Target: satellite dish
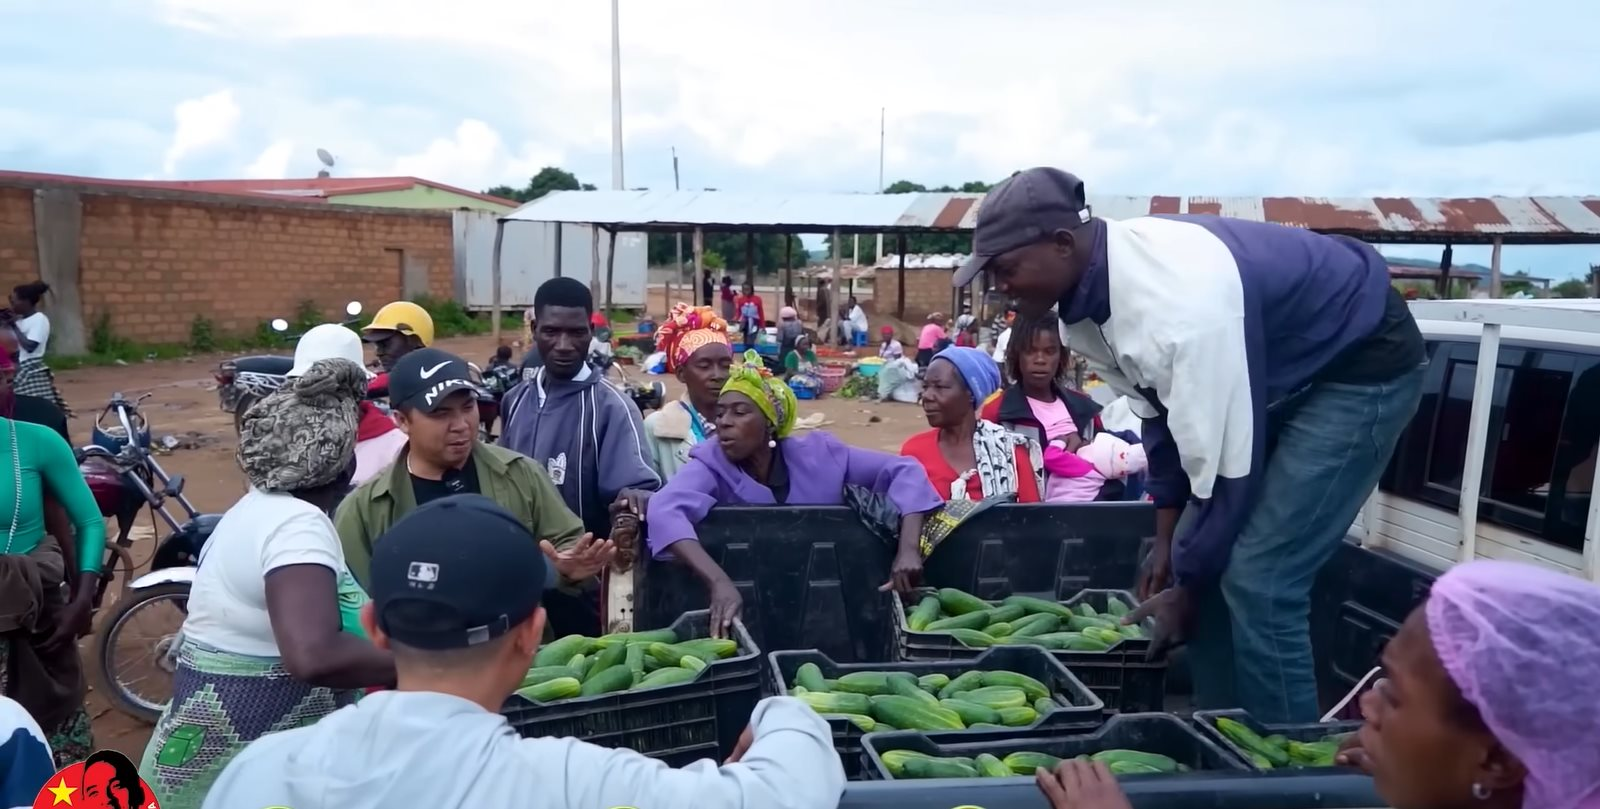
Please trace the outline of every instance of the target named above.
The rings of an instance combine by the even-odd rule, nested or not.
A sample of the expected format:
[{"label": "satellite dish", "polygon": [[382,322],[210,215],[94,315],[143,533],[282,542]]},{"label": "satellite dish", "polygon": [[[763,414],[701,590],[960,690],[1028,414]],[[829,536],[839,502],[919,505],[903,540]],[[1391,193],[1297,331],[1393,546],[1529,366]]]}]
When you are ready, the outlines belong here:
[{"label": "satellite dish", "polygon": [[285,319],[277,318],[271,321],[270,325],[273,330],[282,333],[287,332],[289,327],[288,323]]},{"label": "satellite dish", "polygon": [[333,155],[325,149],[319,148],[315,151],[319,160],[324,166],[331,168],[335,165],[335,161]]},{"label": "satellite dish", "polygon": [[361,314],[363,307],[361,303],[357,301],[350,301],[345,308],[347,315],[351,317],[357,317]]}]

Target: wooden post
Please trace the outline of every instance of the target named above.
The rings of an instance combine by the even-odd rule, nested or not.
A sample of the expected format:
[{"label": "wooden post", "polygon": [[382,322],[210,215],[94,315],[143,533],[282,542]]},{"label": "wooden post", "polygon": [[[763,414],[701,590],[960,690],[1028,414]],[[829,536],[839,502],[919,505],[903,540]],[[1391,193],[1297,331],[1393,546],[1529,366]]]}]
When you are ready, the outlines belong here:
[{"label": "wooden post", "polygon": [[[833,320],[841,302],[838,296],[843,293],[842,272],[842,247],[840,243],[841,234],[838,228],[833,230],[831,241],[833,270],[832,297],[829,302],[830,311],[819,315],[819,328]],[[834,322],[829,332],[823,335],[824,341],[828,344],[834,344],[839,330],[839,324]]]},{"label": "wooden post", "polygon": [[904,321],[905,315],[906,287],[906,263],[907,237],[903,232],[897,235],[897,246],[898,254],[896,317]]},{"label": "wooden post", "polygon": [[[605,316],[609,322],[614,302],[614,273],[615,253],[617,238],[617,232],[613,229],[608,229],[608,250],[606,262]],[[646,287],[646,302],[648,310],[648,281]]]},{"label": "wooden post", "polygon": [[492,336],[498,346],[500,340],[502,328],[502,255],[504,232],[506,226],[504,220],[498,221],[492,253],[492,304],[491,308],[492,324]]},{"label": "wooden post", "polygon": [[1489,288],[1489,298],[1502,298],[1502,279],[1501,258],[1503,242],[1502,238],[1497,236],[1493,242],[1491,257]]},{"label": "wooden post", "polygon": [[[704,236],[702,227],[696,227],[693,232],[692,239],[692,256],[694,276],[694,282],[698,288],[701,283],[701,278],[705,272],[704,263]],[[712,305],[712,301],[706,300],[705,305]]]},{"label": "wooden post", "polygon": [[1438,280],[1438,296],[1440,300],[1450,300],[1450,273],[1452,264],[1453,250],[1452,245],[1446,244],[1442,256],[1440,266],[1440,274]]},{"label": "wooden post", "polygon": [[600,267],[601,267],[599,234],[600,230],[598,225],[590,225],[591,231],[591,276],[589,284],[591,295],[591,300],[598,300],[600,293],[599,287],[600,281]]},{"label": "wooden post", "polygon": [[784,305],[791,306],[796,305],[792,273],[793,266],[792,255],[793,235],[785,233],[784,284],[785,288]]}]

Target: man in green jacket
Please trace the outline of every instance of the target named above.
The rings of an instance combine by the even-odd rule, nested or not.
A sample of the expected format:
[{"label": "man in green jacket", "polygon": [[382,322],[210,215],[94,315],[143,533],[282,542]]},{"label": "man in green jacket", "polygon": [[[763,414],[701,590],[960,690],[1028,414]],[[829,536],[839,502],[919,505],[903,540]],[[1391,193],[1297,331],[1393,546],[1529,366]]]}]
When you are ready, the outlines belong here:
[{"label": "man in green jacket", "polygon": [[592,634],[601,630],[598,616],[583,608],[573,594],[608,565],[615,553],[612,543],[585,533],[580,518],[570,510],[540,464],[527,456],[479,441],[478,391],[465,360],[439,349],[422,348],[403,356],[389,373],[389,395],[397,423],[409,439],[392,465],[347,495],[334,518],[350,573],[366,588],[373,543],[404,515],[432,500],[463,493],[480,493],[515,514],[537,538],[560,575],[560,590],[547,592],[544,602],[557,635],[575,633]]}]

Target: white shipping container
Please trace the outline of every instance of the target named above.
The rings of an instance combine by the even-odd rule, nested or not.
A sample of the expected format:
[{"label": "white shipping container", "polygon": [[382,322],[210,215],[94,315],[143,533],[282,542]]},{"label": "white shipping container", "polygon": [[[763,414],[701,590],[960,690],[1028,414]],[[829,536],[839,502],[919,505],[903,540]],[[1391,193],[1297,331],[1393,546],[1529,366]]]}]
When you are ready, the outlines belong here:
[{"label": "white shipping container", "polygon": [[[537,287],[554,276],[555,223],[507,221],[502,246],[501,306],[509,311],[530,307]],[[455,295],[470,310],[490,310],[494,302],[493,256],[498,215],[489,212],[459,210],[454,212]],[[618,233],[612,303],[618,308],[642,308],[646,305],[647,275],[647,241],[644,233]],[[569,224],[563,226],[561,250],[561,275],[589,283],[594,269],[592,226]],[[610,237],[601,229],[598,242],[599,262],[597,307],[605,304],[606,262]]]}]

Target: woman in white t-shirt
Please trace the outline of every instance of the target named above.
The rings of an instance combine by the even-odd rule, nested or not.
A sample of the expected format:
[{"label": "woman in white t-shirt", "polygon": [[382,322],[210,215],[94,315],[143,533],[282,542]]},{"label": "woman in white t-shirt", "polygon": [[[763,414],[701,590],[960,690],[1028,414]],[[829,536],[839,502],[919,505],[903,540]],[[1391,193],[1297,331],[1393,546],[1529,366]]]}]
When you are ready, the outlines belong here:
[{"label": "woman in white t-shirt", "polygon": [[13,384],[16,394],[43,398],[54,403],[70,416],[71,412],[56,385],[52,373],[44,361],[51,330],[50,319],[38,307],[50,287],[41,280],[15,286],[11,295],[7,326],[15,333],[20,350],[16,375]]},{"label": "woman in white t-shirt", "polygon": [[182,633],[172,701],[158,722],[141,765],[163,808],[201,807],[206,792],[229,759],[252,740],[273,731],[305,725],[355,700],[361,688],[394,683],[393,658],[358,633],[357,612],[367,598],[346,571],[342,548],[329,514],[348,491],[354,473],[358,410],[367,382],[365,370],[346,359],[324,359],[247,410],[241,425],[238,459],[252,489],[222,516],[202,553]]}]

